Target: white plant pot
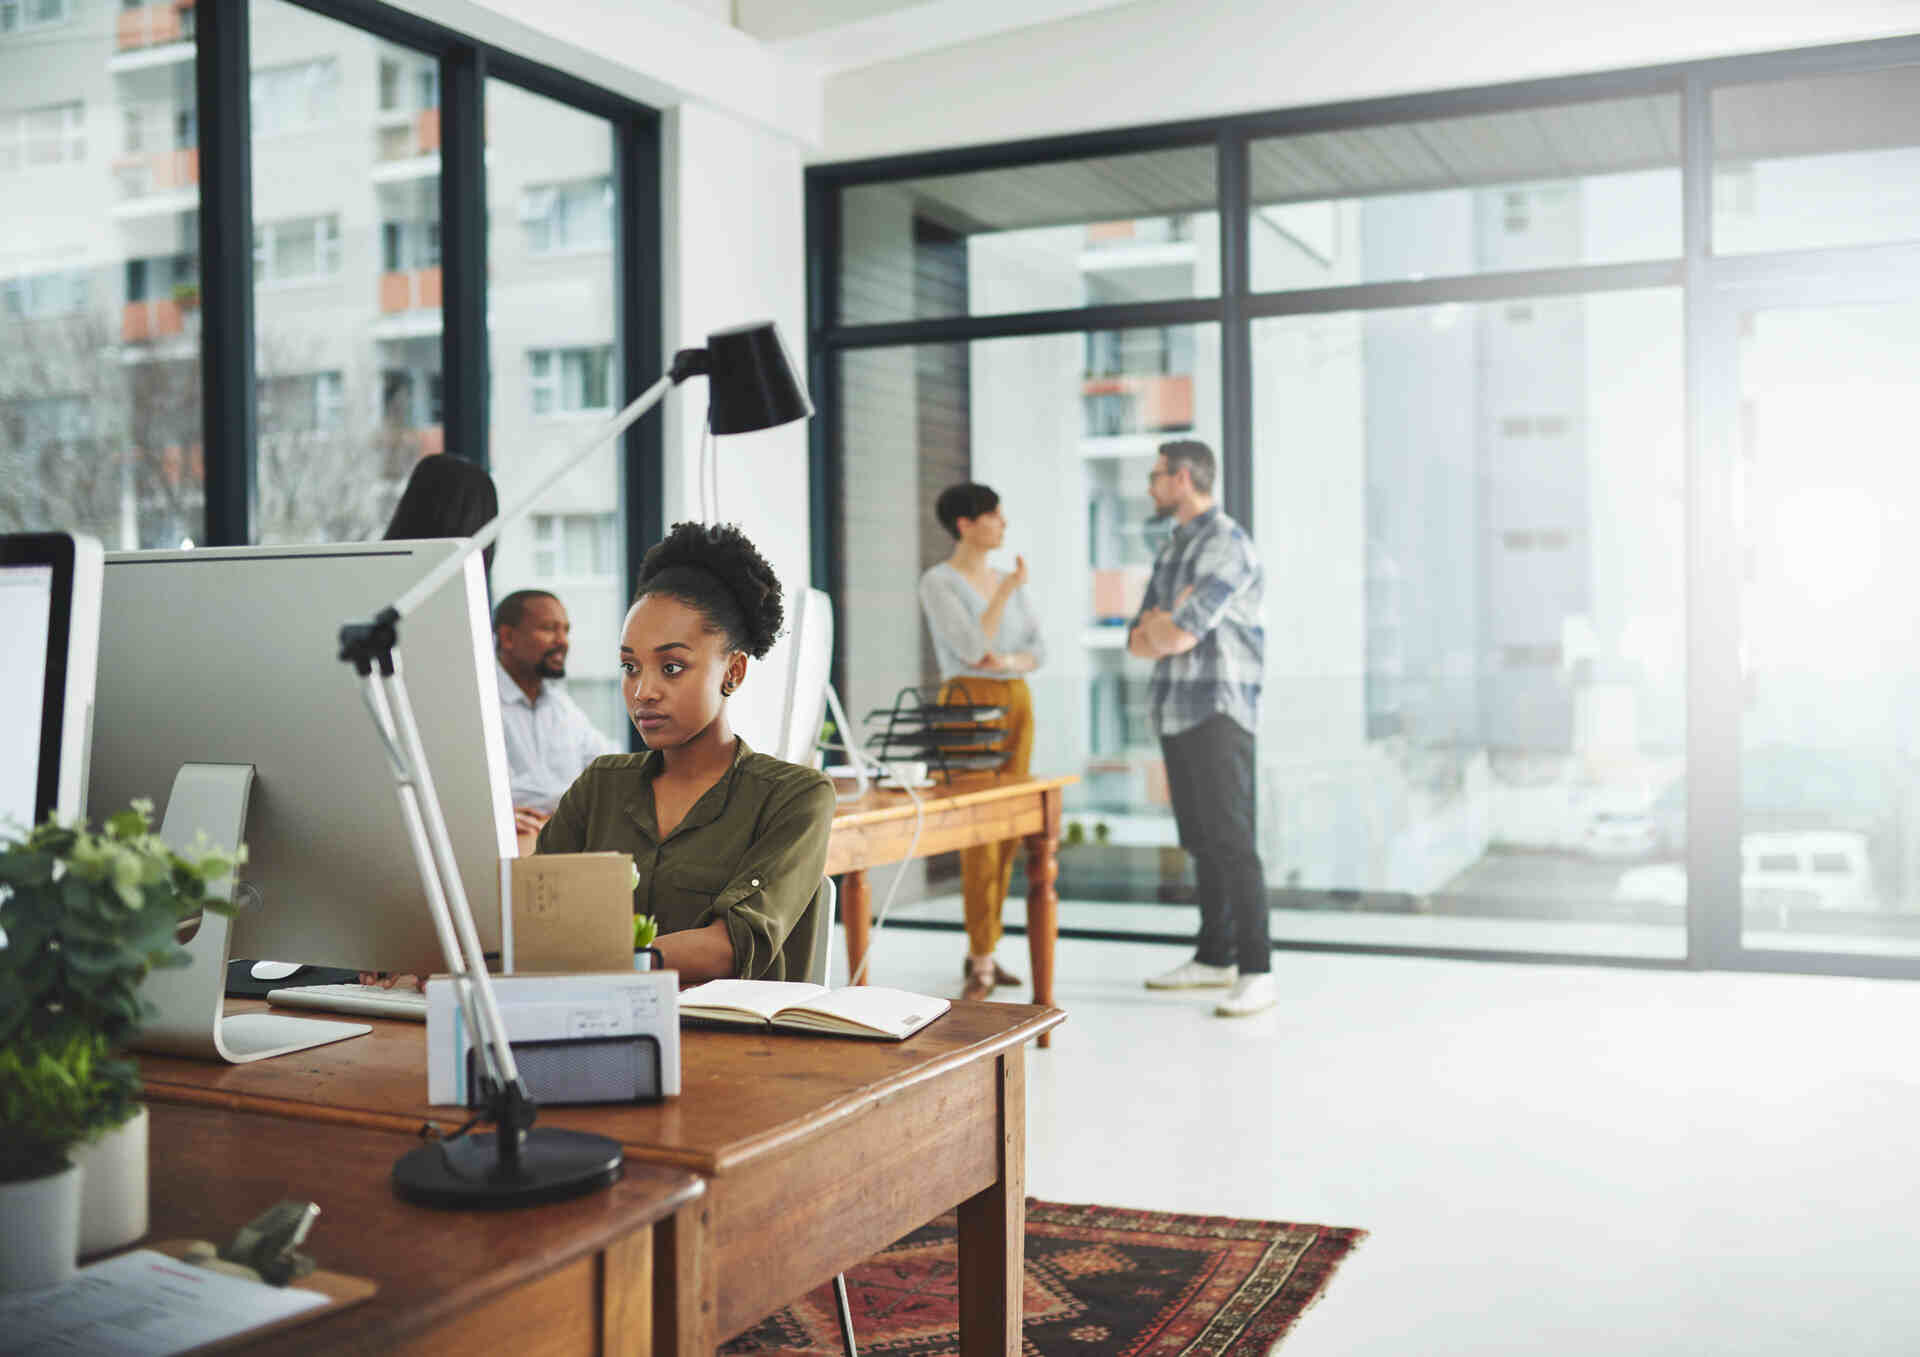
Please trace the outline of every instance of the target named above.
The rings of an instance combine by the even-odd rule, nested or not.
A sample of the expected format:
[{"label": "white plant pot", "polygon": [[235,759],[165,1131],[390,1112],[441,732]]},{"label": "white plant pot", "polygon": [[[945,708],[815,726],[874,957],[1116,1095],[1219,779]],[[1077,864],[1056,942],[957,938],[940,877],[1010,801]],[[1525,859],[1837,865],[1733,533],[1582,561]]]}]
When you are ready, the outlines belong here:
[{"label": "white plant pot", "polygon": [[55,1285],[74,1275],[78,1242],[82,1171],[76,1163],[59,1172],[36,1179],[0,1184],[0,1292],[18,1291]]},{"label": "white plant pot", "polygon": [[80,1210],[79,1251],[85,1255],[126,1246],[148,1232],[149,1188],[148,1109],[143,1103],[132,1118],[97,1141],[77,1148],[71,1157],[84,1171]]}]

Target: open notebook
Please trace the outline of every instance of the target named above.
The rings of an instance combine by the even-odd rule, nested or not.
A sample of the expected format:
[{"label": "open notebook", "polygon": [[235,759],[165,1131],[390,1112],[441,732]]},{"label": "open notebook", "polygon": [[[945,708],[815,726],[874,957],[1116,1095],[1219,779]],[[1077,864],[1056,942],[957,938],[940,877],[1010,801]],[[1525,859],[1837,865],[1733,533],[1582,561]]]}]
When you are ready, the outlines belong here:
[{"label": "open notebook", "polygon": [[680,1017],[713,1024],[779,1028],[878,1039],[903,1040],[947,1011],[951,1003],[946,999],[880,987],[861,986],[835,990],[809,983],[719,979],[685,990],[679,996]]}]

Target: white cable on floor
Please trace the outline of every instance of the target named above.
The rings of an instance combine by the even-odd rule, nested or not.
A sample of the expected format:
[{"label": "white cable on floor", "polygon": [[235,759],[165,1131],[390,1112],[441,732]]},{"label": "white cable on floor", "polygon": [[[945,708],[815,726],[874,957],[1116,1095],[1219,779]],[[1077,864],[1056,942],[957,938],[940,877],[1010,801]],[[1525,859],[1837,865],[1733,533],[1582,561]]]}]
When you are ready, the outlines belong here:
[{"label": "white cable on floor", "polygon": [[[878,935],[897,896],[900,887],[913,861],[924,824],[924,806],[915,789],[903,776],[900,769],[868,756],[871,763],[883,773],[892,775],[897,786],[907,794],[915,809],[915,824],[907,852],[900,863],[881,908],[874,920],[871,934],[859,965],[848,981],[849,986],[860,984],[871,961]],[[821,747],[853,754],[843,742],[823,742]]]}]

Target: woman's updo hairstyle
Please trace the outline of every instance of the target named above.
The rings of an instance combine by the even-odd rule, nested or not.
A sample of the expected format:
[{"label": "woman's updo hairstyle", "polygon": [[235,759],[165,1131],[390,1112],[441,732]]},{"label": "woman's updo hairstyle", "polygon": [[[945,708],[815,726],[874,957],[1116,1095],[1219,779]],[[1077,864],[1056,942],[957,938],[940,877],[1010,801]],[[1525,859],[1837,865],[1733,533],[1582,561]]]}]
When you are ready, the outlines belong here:
[{"label": "woman's updo hairstyle", "polygon": [[711,525],[682,521],[646,553],[641,566],[635,603],[653,594],[673,597],[701,614],[711,630],[725,635],[731,649],[743,651],[757,660],[764,657],[781,631],[784,617],[781,586],[774,570],[735,524]]}]

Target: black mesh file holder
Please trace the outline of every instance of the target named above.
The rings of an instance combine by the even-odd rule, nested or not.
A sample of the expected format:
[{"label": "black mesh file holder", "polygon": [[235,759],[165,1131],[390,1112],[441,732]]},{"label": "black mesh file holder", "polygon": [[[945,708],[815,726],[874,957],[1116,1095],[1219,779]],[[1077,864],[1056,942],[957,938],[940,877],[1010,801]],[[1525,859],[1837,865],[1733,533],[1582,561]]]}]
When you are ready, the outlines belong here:
[{"label": "black mesh file holder", "polygon": [[947,684],[947,701],[928,702],[916,687],[902,688],[891,707],[868,712],[866,719],[869,728],[868,747],[881,762],[924,761],[930,771],[949,781],[955,772],[995,770],[1005,765],[1008,752],[992,747],[1005,740],[1005,707],[971,702],[966,690],[964,680],[956,679]]},{"label": "black mesh file holder", "polygon": [[[662,1098],[661,1051],[658,1037],[650,1033],[632,1033],[607,1036],[508,1042],[530,1097],[541,1104],[640,1102]],[[468,1106],[479,1106],[484,1066],[477,1050],[467,1051]]]}]

